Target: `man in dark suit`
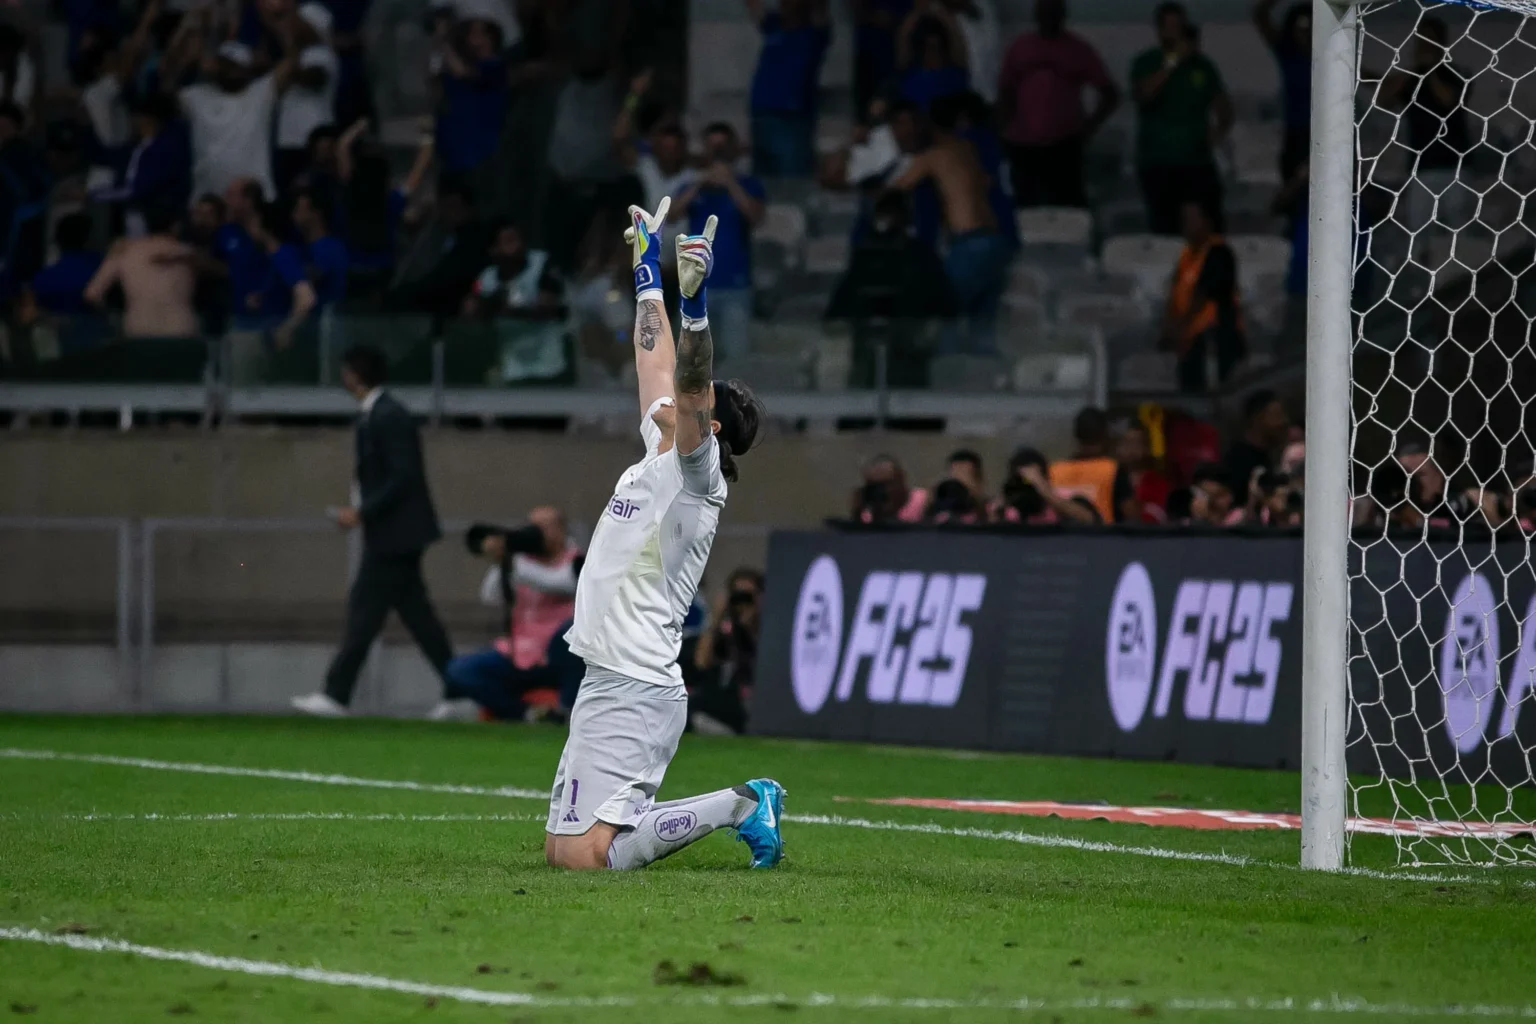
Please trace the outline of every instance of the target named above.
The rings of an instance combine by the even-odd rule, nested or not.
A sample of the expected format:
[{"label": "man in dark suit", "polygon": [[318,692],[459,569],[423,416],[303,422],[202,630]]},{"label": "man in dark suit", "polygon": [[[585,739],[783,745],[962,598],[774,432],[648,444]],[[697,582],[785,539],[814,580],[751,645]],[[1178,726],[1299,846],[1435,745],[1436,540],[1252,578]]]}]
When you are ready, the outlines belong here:
[{"label": "man in dark suit", "polygon": [[421,572],[422,552],[442,535],[425,476],[419,432],[406,409],[383,389],[386,373],[385,356],[372,346],[355,346],[343,356],[342,384],[361,403],[362,413],[356,429],[356,474],[360,500],[358,506],[337,510],[335,519],[345,530],[362,526],[364,553],[349,595],[346,627],[342,644],[327,673],[325,691],[293,698],[296,710],[320,716],[344,716],[360,669],[391,608],[395,610],[440,677],[452,656],[449,639],[431,604]]}]

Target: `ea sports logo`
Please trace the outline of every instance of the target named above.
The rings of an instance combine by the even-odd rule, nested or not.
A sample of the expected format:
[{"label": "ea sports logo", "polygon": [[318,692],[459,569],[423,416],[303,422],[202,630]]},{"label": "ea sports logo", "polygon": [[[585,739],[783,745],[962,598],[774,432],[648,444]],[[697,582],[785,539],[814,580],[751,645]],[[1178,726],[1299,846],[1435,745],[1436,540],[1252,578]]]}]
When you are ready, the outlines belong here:
[{"label": "ea sports logo", "polygon": [[1462,754],[1471,754],[1481,745],[1492,710],[1497,687],[1500,650],[1500,632],[1497,600],[1488,579],[1481,573],[1471,573],[1461,581],[1454,592],[1439,653],[1439,682],[1443,700],[1444,726],[1451,741]]},{"label": "ea sports logo", "polygon": [[1112,714],[1121,731],[1130,732],[1138,726],[1144,716],[1152,690],[1156,661],[1157,616],[1155,599],[1149,574],[1140,562],[1130,562],[1122,571],[1113,594],[1105,643],[1106,686]]},{"label": "ea sports logo", "polygon": [[842,645],[843,617],[842,579],[836,562],[830,555],[821,555],[812,562],[803,579],[795,609],[791,647],[791,682],[797,704],[806,714],[814,714],[825,704],[834,682]]}]

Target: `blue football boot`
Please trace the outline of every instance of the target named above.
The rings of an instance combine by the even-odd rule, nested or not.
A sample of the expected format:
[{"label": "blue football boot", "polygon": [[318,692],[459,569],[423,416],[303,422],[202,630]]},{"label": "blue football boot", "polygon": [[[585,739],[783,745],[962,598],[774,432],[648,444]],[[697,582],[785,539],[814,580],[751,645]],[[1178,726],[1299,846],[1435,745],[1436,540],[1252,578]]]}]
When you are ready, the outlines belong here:
[{"label": "blue football boot", "polygon": [[738,839],[747,843],[752,853],[751,868],[770,868],[782,861],[784,850],[781,827],[784,788],[773,779],[756,779],[745,784],[758,796],[757,807],[737,829]]}]

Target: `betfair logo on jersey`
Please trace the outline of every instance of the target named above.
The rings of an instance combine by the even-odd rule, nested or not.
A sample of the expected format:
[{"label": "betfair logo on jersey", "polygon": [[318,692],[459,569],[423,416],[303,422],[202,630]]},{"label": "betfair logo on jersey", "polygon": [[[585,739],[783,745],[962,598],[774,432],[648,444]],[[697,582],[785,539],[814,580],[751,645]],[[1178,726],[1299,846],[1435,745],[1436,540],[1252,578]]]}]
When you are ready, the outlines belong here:
[{"label": "betfair logo on jersey", "polygon": [[627,521],[633,517],[640,507],[637,502],[615,496],[610,501],[608,512],[616,518]]},{"label": "betfair logo on jersey", "polygon": [[1272,714],[1283,651],[1276,627],[1290,619],[1294,585],[1288,582],[1186,579],[1179,584],[1168,623],[1160,672],[1156,647],[1158,615],[1150,577],[1142,563],[1132,561],[1122,572],[1113,595],[1105,644],[1106,684],[1112,714],[1121,731],[1131,732],[1140,725],[1150,705],[1154,718],[1167,718],[1176,688],[1183,693],[1182,713],[1186,719],[1265,725]]},{"label": "betfair logo on jersey", "polygon": [[988,584],[985,575],[876,571],[865,575],[845,644],[843,636],[843,585],[837,562],[826,554],[814,561],[804,577],[797,602],[791,646],[791,681],[798,706],[809,715],[818,712],[833,693],[839,702],[849,701],[861,683],[869,702],[952,707],[959,701],[974,641],[970,617],[981,610]]}]

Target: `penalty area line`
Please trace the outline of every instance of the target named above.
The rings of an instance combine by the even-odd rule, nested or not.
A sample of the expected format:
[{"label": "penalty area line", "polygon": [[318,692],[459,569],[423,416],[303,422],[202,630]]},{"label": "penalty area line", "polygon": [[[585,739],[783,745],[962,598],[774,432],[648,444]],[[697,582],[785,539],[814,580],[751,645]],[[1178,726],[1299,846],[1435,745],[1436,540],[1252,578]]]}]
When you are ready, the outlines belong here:
[{"label": "penalty area line", "polygon": [[[160,760],[144,758],[20,748],[0,748],[0,758],[73,762],[183,773],[254,778],[336,786],[548,801],[547,791],[515,787],[496,787],[367,778],[340,774]],[[827,815],[785,814],[784,821],[791,823],[1012,842],[1020,845],[1126,855],[1169,861],[1302,870],[1298,864],[1255,859],[1241,855],[1122,844],[1044,833],[985,829]],[[1497,882],[1492,872],[1475,875],[1454,875],[1344,867],[1336,874],[1382,880],[1445,883]]]},{"label": "penalty area line", "polygon": [[0,926],[0,940],[68,948],[79,952],[112,953],[257,977],[278,978],[337,987],[389,992],[489,1006],[582,1007],[612,1007],[700,1005],[739,1007],[765,1006],[888,1010],[892,1009],[953,1011],[970,1009],[1163,1011],[1170,1013],[1206,1013],[1214,1011],[1241,1011],[1276,1014],[1359,1014],[1397,1018],[1431,1016],[1474,1016],[1488,1019],[1536,1017],[1536,1007],[1525,1005],[1375,1003],[1334,994],[1326,998],[1171,998],[1164,1001],[1094,997],[1058,1000],[1025,997],[1009,1000],[837,995],[814,992],[801,997],[778,994],[723,996],[710,993],[643,999],[632,996],[594,997],[550,997],[521,992],[432,984],[365,973],[332,971],[319,967],[223,956],[197,950],[172,949],[101,937],[43,932],[38,929]]}]

